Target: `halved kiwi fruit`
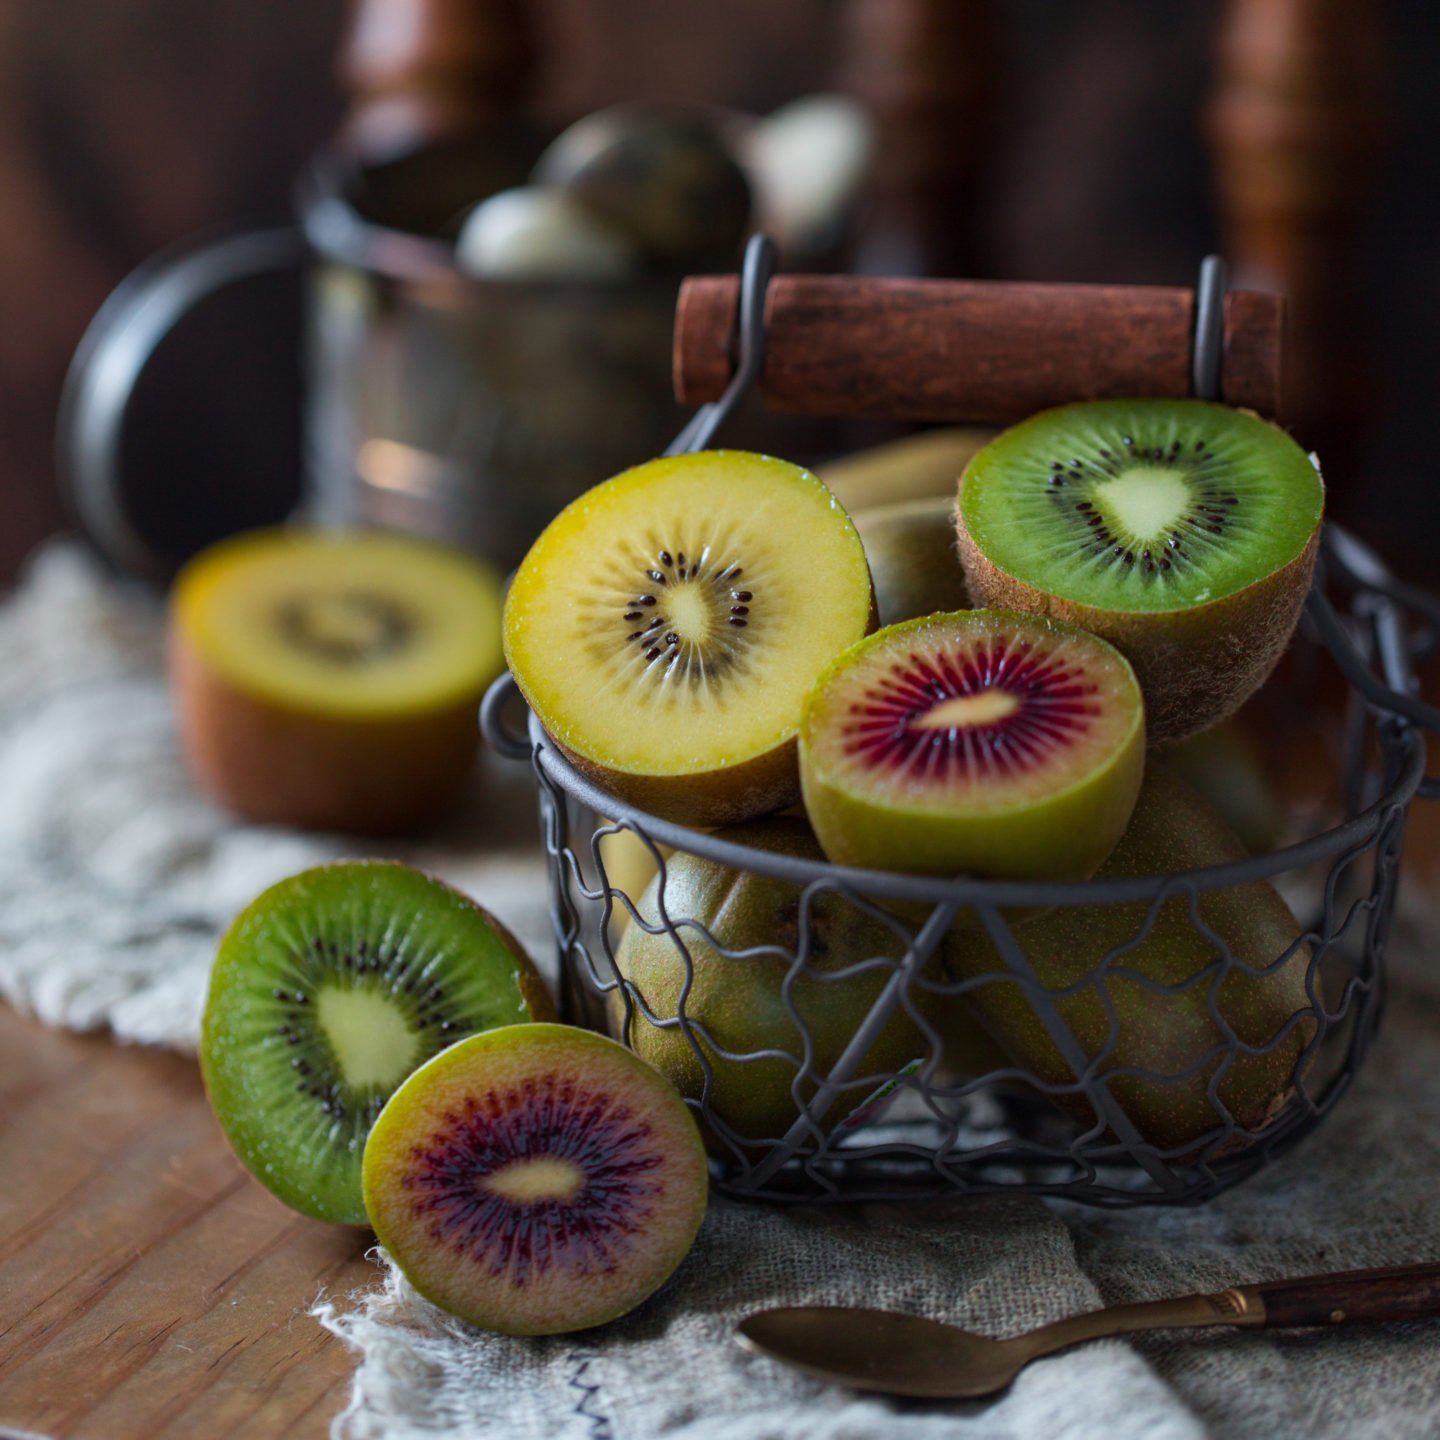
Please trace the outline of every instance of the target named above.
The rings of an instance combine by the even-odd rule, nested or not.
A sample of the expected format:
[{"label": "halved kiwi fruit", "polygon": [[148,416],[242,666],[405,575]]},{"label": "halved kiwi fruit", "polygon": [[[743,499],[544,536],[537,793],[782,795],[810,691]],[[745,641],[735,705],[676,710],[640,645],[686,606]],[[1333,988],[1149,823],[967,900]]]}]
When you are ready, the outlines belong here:
[{"label": "halved kiwi fruit", "polygon": [[667,1082],[622,1046],[602,1036],[565,1026],[541,1024],[505,1027],[461,1041],[417,1070],[390,1099],[370,1134],[364,1157],[364,1202],[378,1238],[418,1291],[436,1304],[478,1326],[518,1336],[585,1330],[632,1310],[668,1279],[691,1247],[705,1213],[708,1185],[706,1157],[691,1112]]},{"label": "halved kiwi fruit", "polygon": [[1313,570],[1323,509],[1323,485],[1314,462],[1285,432],[1256,415],[1195,399],[1117,399],[1067,405],[1041,413],[1008,430],[976,454],[964,471],[958,509],[959,554],[977,602],[1069,619],[1113,642],[1132,662],[1145,692],[1151,741],[1175,740],[1204,729],[1233,712],[1268,676],[1295,628]]},{"label": "halved kiwi fruit", "polygon": [[367,861],[330,864],[299,873],[266,890],[240,914],[222,939],[213,968],[202,1028],[200,1064],[212,1107],[233,1148],[248,1169],[286,1204],[314,1218],[346,1224],[364,1224],[360,1166],[366,1135],[387,1098],[418,1064],[475,1030],[553,1017],[553,1007],[539,974],[513,937],[478,905],[436,879],[396,862]]},{"label": "halved kiwi fruit", "polygon": [[413,827],[455,804],[479,743],[474,711],[485,688],[501,668],[499,579],[482,561],[428,542],[391,534],[276,530],[238,536],[202,552],[181,573],[170,602],[170,668],[188,759],[203,786],[236,812],[253,820],[373,833]]},{"label": "halved kiwi fruit", "polygon": [[1010,612],[981,610],[934,616],[883,629],[846,651],[818,681],[806,704],[799,746],[806,811],[828,858],[841,865],[947,876],[963,872],[1008,878],[1079,879],[1094,873],[1124,831],[1141,782],[1145,742],[1144,707],[1132,668],[1114,647],[1071,624]]},{"label": "halved kiwi fruit", "polygon": [[504,650],[515,680],[548,733],[584,772],[621,798],[673,821],[701,826],[735,822],[782,808],[799,798],[794,742],[803,698],[820,671],[873,623],[873,597],[863,548],[852,522],[815,475],[785,462],[744,452],[716,451],[652,461],[609,480],[574,502],[542,532],[514,577],[504,609]]}]

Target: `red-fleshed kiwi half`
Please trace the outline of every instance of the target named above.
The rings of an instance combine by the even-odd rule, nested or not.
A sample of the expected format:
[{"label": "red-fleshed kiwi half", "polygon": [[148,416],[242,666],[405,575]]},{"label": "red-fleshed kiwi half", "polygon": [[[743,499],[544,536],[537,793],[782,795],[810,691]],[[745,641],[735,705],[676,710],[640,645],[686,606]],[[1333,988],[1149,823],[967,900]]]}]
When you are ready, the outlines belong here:
[{"label": "red-fleshed kiwi half", "polygon": [[820,679],[806,704],[799,749],[805,804],[816,835],[830,861],[849,866],[947,876],[965,872],[1005,878],[1064,880],[1088,878],[1123,834],[1141,783],[1145,744],[1144,705],[1132,668],[1114,647],[1071,624],[1004,611],[980,610],[934,616],[883,629],[847,650]]},{"label": "red-fleshed kiwi half", "polygon": [[361,1192],[361,1158],[368,1131],[387,1098],[415,1067],[465,1035],[485,1028],[553,1017],[553,1005],[534,966],[510,933],[470,899],[438,880],[397,862],[364,861],[322,865],[290,877],[267,890],[241,912],[222,939],[211,974],[199,1055],[205,1086],[218,1121],[239,1158],[258,1180],[292,1208],[317,1219],[360,1226],[366,1219]]},{"label": "red-fleshed kiwi half", "polygon": [[542,533],[516,573],[504,606],[504,648],[511,672],[544,728],[581,771],[622,799],[675,822],[704,826],[737,822],[792,805],[799,797],[795,742],[804,696],[825,665],[873,624],[873,597],[863,546],[849,517],[814,474],[786,462],[743,452],[715,451],[651,461],[599,485],[567,507]]},{"label": "red-fleshed kiwi half", "polygon": [[587,1329],[627,1313],[663,1285],[687,1254],[703,1220],[708,1194],[707,1161],[695,1121],[671,1085],[624,1047],[592,1032],[552,1023],[497,1029],[462,1041],[425,1064],[395,1093],[374,1125],[364,1156],[364,1203],[378,1238],[417,1290],[432,1302],[478,1326],[514,1335],[540,1335]]},{"label": "red-fleshed kiwi half", "polygon": [[1232,714],[1266,679],[1290,640],[1312,577],[1323,510],[1323,487],[1316,463],[1284,431],[1254,414],[1195,399],[1122,399],[1084,402],[1042,412],[1005,432],[973,456],[962,478],[957,523],[960,555],[974,601],[1068,619],[1109,640],[1131,660],[1144,691],[1151,743],[1183,739]]}]

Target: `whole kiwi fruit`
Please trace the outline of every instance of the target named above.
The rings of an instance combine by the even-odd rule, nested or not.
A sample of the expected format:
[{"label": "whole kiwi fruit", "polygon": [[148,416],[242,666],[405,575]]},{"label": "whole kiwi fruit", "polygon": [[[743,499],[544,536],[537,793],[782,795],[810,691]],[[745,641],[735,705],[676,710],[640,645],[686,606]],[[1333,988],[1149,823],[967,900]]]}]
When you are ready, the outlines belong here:
[{"label": "whole kiwi fruit", "polygon": [[[671,920],[695,920],[729,951],[771,946],[771,953],[735,956],[719,953],[700,931],[688,925],[678,928],[694,972],[683,1008],[713,1071],[708,1108],[738,1142],[779,1139],[798,1118],[796,1091],[807,1100],[833,1068],[906,949],[896,929],[862,912],[837,892],[820,892],[802,913],[803,887],[678,851],[667,860],[663,905]],[[651,934],[631,923],[616,955],[620,975],[659,1022],[677,1018],[686,977],[684,959],[669,933]],[[693,1101],[703,1096],[705,1077],[699,1056],[679,1025],[657,1026],[636,1006],[627,1026],[623,999],[617,990],[610,1001],[611,1029]],[[893,1073],[928,1054],[923,1032],[899,1005],[844,1092],[817,1122],[826,1133],[852,1115]],[[776,854],[821,861],[823,854],[804,820],[778,816],[717,832],[717,838]],[[788,1006],[803,1018],[812,1049],[811,1078],[795,1086],[806,1042]],[[806,970],[788,981],[803,924],[810,942]],[[640,904],[642,915],[658,915],[661,877],[655,877]],[[719,1155],[730,1154],[727,1137],[701,1122],[709,1147]],[[882,961],[839,980],[825,977],[877,957]],[[910,998],[923,1012],[934,997],[916,986]],[[751,1058],[772,1049],[790,1057]]]},{"label": "whole kiwi fruit", "polygon": [[[1311,953],[1289,908],[1269,883],[1254,882],[1198,893],[1196,925],[1183,892],[1165,900],[1152,917],[1149,901],[1057,907],[1016,928],[1015,939],[1088,1061],[1099,1061],[1098,1078],[1147,1143],[1174,1154],[1188,1153],[1222,1125],[1223,1117],[1209,1097],[1212,1081],[1219,1101],[1243,1132],[1260,1132],[1278,1115],[1293,1092],[1297,1063],[1315,1028],[1306,985]],[[1220,865],[1244,858],[1244,848],[1214,810],[1184,783],[1152,759],[1129,828],[1095,879],[1154,875]],[[1012,1059],[1049,1085],[1073,1084],[1075,1079],[1022,988],[1011,975],[987,933],[956,931],[945,959],[955,977],[998,977],[967,993],[976,1016]],[[1055,1097],[1085,1127],[1097,1118],[1082,1095]],[[1220,952],[1201,927],[1223,940],[1237,964],[1215,988]],[[1213,991],[1214,1004],[1238,1046],[1216,1024],[1209,1009]]]},{"label": "whole kiwi fruit", "polygon": [[957,554],[953,499],[947,495],[876,506],[851,515],[864,546],[871,573],[880,625],[885,626],[936,613],[971,609],[969,592]]}]

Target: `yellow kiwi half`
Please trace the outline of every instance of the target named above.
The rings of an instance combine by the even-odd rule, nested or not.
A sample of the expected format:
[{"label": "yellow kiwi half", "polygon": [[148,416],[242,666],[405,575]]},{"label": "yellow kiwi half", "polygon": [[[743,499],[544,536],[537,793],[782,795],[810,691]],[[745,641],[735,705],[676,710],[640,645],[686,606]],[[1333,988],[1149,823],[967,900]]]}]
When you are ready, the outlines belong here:
[{"label": "yellow kiwi half", "polygon": [[205,551],[182,571],[170,600],[170,668],[187,754],[202,785],[248,819],[370,832],[409,828],[440,812],[458,796],[477,746],[476,705],[502,664],[499,636],[500,586],[494,571],[468,555],[412,538],[380,533],[272,530],[235,537]]},{"label": "yellow kiwi half", "polygon": [[583,772],[623,799],[681,824],[731,824],[784,807],[799,799],[796,742],[804,696],[823,669],[873,624],[873,597],[863,546],[847,514],[817,477],[796,465],[747,452],[715,451],[650,461],[599,485],[567,507],[543,532],[515,574],[504,608],[504,646],[510,670],[543,726]]}]

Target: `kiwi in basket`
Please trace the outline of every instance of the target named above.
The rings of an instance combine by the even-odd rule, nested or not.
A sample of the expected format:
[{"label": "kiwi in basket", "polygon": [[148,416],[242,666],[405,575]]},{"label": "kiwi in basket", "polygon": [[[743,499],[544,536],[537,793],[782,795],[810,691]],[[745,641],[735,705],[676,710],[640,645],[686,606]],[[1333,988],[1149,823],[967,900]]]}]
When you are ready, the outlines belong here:
[{"label": "kiwi in basket", "polygon": [[230,808],[251,820],[371,833],[411,828],[439,815],[459,798],[479,744],[475,710],[486,686],[501,669],[499,576],[475,558],[417,539],[391,534],[270,530],[225,540],[192,560],[178,579],[170,605],[170,672],[187,756],[200,784]]},{"label": "kiwi in basket", "polygon": [[1132,668],[1113,646],[1065,622],[1004,611],[982,610],[932,616],[883,629],[852,647],[829,668],[807,700],[801,734],[801,770],[806,810],[825,854],[838,865],[946,876],[964,872],[999,877],[1061,880],[1086,878],[1102,863],[1125,829],[1140,785],[1145,751],[1144,705]]},{"label": "kiwi in basket", "polygon": [[[1243,1131],[1260,1132],[1277,1116],[1292,1093],[1298,1063],[1316,1027],[1306,985],[1310,954],[1294,916],[1271,884],[1253,882],[1199,893],[1194,919],[1184,892],[1166,899],[1151,916],[1152,902],[1056,907],[1015,930],[1015,939],[1099,1078],[1144,1139],[1161,1150],[1187,1152],[1224,1123],[1209,1090]],[[1129,828],[1096,879],[1148,876],[1225,864],[1244,858],[1245,849],[1207,802],[1162,766],[1152,760]],[[1000,979],[966,993],[982,1024],[1017,1063],[1049,1085],[1076,1082],[1019,984]],[[988,936],[981,931],[954,932],[945,961],[957,979],[1009,972]],[[1082,1095],[1055,1097],[1086,1128],[1097,1120]],[[1224,941],[1239,966],[1217,984],[1219,953],[1207,930]],[[1212,1002],[1234,1042],[1211,1016]]]},{"label": "kiwi in basket", "polygon": [[863,541],[873,580],[880,623],[884,626],[931,614],[970,608],[969,591],[957,556],[953,497],[949,495],[885,505],[853,513],[853,519]]},{"label": "kiwi in basket", "polygon": [[366,1209],[380,1241],[421,1295],[473,1324],[512,1335],[543,1335],[591,1328],[630,1311],[662,1285],[689,1251],[705,1213],[708,1190],[707,1158],[690,1110],[667,1082],[622,1046],[591,1032],[553,1024],[508,1026],[464,1039],[416,1070],[392,1096],[373,1127],[364,1154],[363,1183]]},{"label": "kiwi in basket", "polygon": [[541,534],[516,573],[504,607],[504,651],[517,684],[548,733],[584,773],[620,798],[678,823],[706,826],[737,822],[790,805],[799,795],[795,740],[804,696],[822,669],[873,623],[873,596],[863,546],[852,522],[817,477],[795,465],[746,452],[714,451],[652,461],[612,478],[573,502]]},{"label": "kiwi in basket", "polygon": [[[898,930],[863,912],[836,891],[820,891],[802,906],[803,886],[678,851],[668,858],[664,890],[657,875],[637,906],[649,920],[663,913],[681,924],[677,932],[690,956],[694,977],[684,997],[684,1014],[714,1076],[706,1104],[741,1142],[781,1138],[797,1118],[800,1099],[809,1099],[836,1063],[905,952]],[[670,933],[651,934],[632,922],[616,954],[618,968],[655,1020],[635,1006],[626,1033],[624,1003],[618,991],[610,999],[611,1029],[687,1096],[700,1101],[705,1087],[704,1066],[677,1021],[686,978],[683,958]],[[911,1014],[898,1005],[845,1090],[817,1123],[826,1133],[856,1111],[891,1073],[927,1055],[929,1046]],[[803,819],[779,816],[719,831],[716,838],[775,854],[820,861],[823,854]],[[809,941],[806,968],[789,979],[802,928]],[[791,1014],[798,1013],[810,1040],[811,1071],[804,1083],[798,1079],[807,1039]],[[910,1000],[923,1010],[934,1002],[930,993],[916,986]],[[721,1156],[730,1153],[724,1138],[710,1130],[706,1141]],[[730,951],[767,950],[738,956],[721,955],[710,938]]]},{"label": "kiwi in basket", "polygon": [[554,1016],[549,996],[535,968],[511,935],[479,906],[443,883],[397,862],[366,861],[331,864],[301,872],[266,890],[238,916],[221,942],[213,968],[203,1022],[199,1060],[212,1107],[235,1152],[257,1179],[291,1207],[316,1219],[362,1225],[361,1162],[365,1139],[384,1102],[412,1070],[438,1051],[474,1031]]},{"label": "kiwi in basket", "polygon": [[976,601],[1070,619],[1111,641],[1131,660],[1145,692],[1151,742],[1181,739],[1228,716],[1263,683],[1289,641],[1309,586],[1318,545],[1323,505],[1323,486],[1315,463],[1284,431],[1249,412],[1187,399],[1118,399],[1073,404],[1042,412],[1005,432],[973,457],[962,478],[958,511],[959,552]]}]

